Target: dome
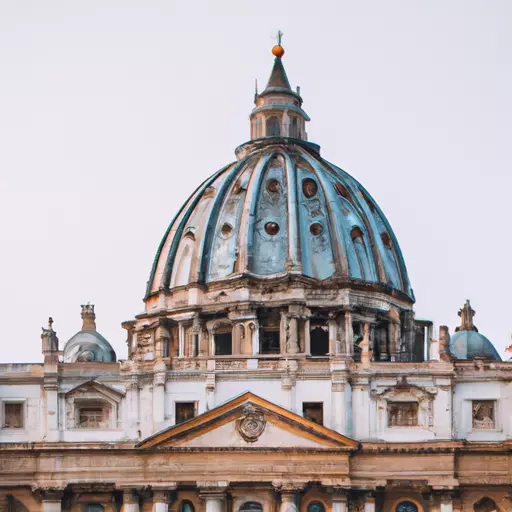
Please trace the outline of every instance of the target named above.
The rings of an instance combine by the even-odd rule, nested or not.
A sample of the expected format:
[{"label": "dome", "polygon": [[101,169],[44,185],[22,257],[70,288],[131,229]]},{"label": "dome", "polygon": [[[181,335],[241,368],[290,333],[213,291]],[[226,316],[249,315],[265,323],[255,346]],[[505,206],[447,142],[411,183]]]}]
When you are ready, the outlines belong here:
[{"label": "dome", "polygon": [[116,354],[108,341],[99,333],[96,330],[94,305],[82,305],[82,313],[83,325],[81,330],[68,340],[63,351],[64,362],[70,363],[79,362],[116,362]]},{"label": "dome", "polygon": [[323,159],[319,152],[319,146],[300,139],[277,137],[264,137],[246,143],[236,150],[238,161],[227,166],[210,177],[189,198],[169,227],[158,250],[148,286],[148,294],[195,283],[208,284],[242,275],[265,279],[291,274],[300,275],[320,281],[334,278],[369,284],[398,291],[414,299],[400,247],[388,221],[374,199],[358,181],[341,169]]},{"label": "dome", "polygon": [[283,51],[276,52],[272,71],[265,90],[255,95],[255,107],[250,115],[251,140],[236,149],[237,160],[212,175],[189,198],[170,225],[159,247],[152,269],[145,300],[164,291],[181,287],[212,285],[221,281],[243,278],[262,280],[303,277],[310,283],[332,281],[372,287],[378,291],[398,294],[403,303],[411,304],[414,300],[402,254],[396,238],[386,218],[376,202],[361,184],[343,170],[322,158],[319,146],[307,141],[306,124],[310,119],[303,109],[300,89],[292,90],[282,62]]},{"label": "dome", "polygon": [[501,361],[501,358],[489,339],[479,333],[473,322],[473,319],[476,313],[472,308],[469,300],[467,300],[463,307],[459,310],[458,314],[461,319],[461,325],[456,330],[458,331],[450,338],[449,347],[451,353],[455,358],[465,360],[479,358]]},{"label": "dome", "polygon": [[501,361],[501,358],[490,340],[483,335],[475,331],[458,331],[450,338],[450,351],[457,359],[470,360],[477,358],[483,358],[497,361]]}]

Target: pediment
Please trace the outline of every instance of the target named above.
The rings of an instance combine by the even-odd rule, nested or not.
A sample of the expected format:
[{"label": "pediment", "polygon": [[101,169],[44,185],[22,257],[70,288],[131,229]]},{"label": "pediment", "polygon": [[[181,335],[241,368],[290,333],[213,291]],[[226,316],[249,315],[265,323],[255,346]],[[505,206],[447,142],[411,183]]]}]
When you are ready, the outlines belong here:
[{"label": "pediment", "polygon": [[334,448],[348,451],[357,449],[359,443],[330,429],[315,423],[252,393],[247,392],[217,407],[181,424],[163,430],[147,438],[137,445],[141,449],[194,448],[203,448],[236,449],[251,448],[330,449]]},{"label": "pediment", "polygon": [[120,401],[124,395],[124,393],[118,390],[99,382],[94,380],[90,380],[79,385],[71,389],[65,393],[66,398],[80,395],[89,396],[92,394],[101,395],[116,402]]}]

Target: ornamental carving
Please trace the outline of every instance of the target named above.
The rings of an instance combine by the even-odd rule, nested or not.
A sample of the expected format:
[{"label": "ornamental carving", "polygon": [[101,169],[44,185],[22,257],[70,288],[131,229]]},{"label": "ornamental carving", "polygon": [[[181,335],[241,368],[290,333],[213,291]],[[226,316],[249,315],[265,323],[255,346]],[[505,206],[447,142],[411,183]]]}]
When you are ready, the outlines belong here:
[{"label": "ornamental carving", "polygon": [[261,409],[257,408],[251,404],[249,404],[244,407],[243,411],[244,415],[237,420],[237,427],[238,431],[244,440],[248,442],[255,442],[262,434],[266,426],[266,420],[263,412]]},{"label": "ornamental carving", "polygon": [[472,423],[473,429],[496,429],[495,406],[495,401],[491,400],[481,400],[479,401],[473,401],[472,406]]}]

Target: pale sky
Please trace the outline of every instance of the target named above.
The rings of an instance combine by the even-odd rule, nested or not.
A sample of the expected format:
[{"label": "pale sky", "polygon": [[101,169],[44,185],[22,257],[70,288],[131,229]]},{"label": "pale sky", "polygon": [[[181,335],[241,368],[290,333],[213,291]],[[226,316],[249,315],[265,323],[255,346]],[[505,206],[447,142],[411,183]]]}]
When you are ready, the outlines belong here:
[{"label": "pale sky", "polygon": [[0,309],[4,339],[0,359],[3,363],[42,361],[40,332],[52,315],[61,346],[81,327],[80,305],[89,301],[96,305],[98,330],[110,341],[120,359],[126,359],[126,335],[120,324],[143,310],[142,298],[157,246],[176,211],[200,182],[234,159],[233,149],[248,139],[255,77],[263,87],[271,70],[273,35],[281,28],[286,54],[283,61],[293,87],[300,84],[306,112],[310,115],[309,139],[322,147],[321,155],[349,172],[367,188],[384,211],[400,242],[417,300],[417,316],[454,329],[458,324],[457,312],[468,297],[476,311],[475,323],[503,355],[512,331],[510,195],[512,188],[511,124],[512,118],[512,2],[508,0],[265,1],[77,0],[51,1],[0,0],[0,169],[1,175],[0,226]]}]

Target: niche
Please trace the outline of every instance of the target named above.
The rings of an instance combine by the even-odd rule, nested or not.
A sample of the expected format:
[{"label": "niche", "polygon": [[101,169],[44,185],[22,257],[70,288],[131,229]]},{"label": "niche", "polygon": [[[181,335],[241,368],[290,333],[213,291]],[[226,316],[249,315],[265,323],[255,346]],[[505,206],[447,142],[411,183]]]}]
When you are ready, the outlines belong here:
[{"label": "niche", "polygon": [[311,354],[313,356],[326,356],[329,352],[329,336],[328,321],[321,319],[312,319],[310,323],[310,332]]}]

